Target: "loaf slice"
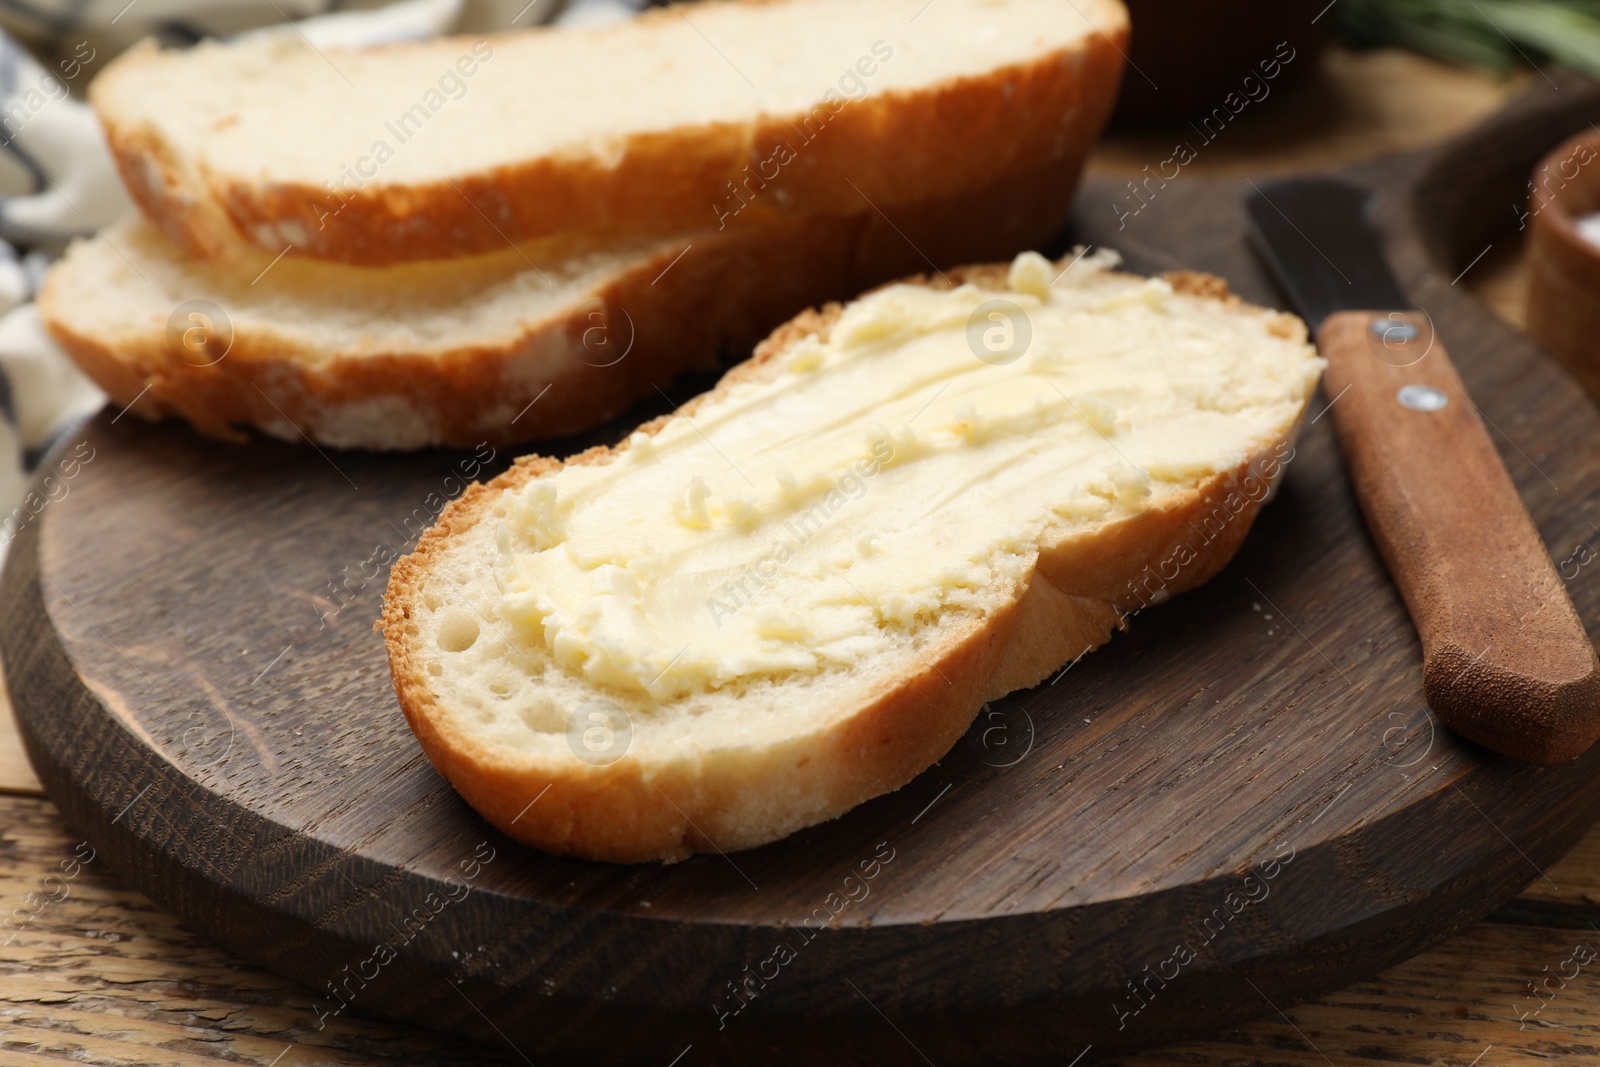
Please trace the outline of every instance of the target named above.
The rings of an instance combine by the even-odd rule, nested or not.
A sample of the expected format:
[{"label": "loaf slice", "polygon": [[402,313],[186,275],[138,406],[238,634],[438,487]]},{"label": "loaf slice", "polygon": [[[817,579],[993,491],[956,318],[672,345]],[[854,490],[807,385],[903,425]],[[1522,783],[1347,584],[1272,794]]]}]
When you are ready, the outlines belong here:
[{"label": "loaf slice", "polygon": [[735,226],[778,215],[854,213],[968,193],[1003,173],[1081,151],[1096,138],[1118,91],[1129,24],[1118,0],[768,0],[762,3],[682,4],[604,29],[537,29],[480,40],[457,38],[356,49],[316,50],[290,34],[205,44],[181,52],[138,47],[106,68],[89,90],[128,188],[150,217],[194,254],[213,258],[242,235],[272,255],[291,245],[300,255],[371,265],[481,253],[549,234],[623,227],[686,230]]},{"label": "loaf slice", "polygon": [[47,329],[118,407],[147,418],[182,416],[207,435],[236,440],[245,426],[296,442],[377,449],[507,442],[581,432],[620,413],[688,368],[713,365],[720,350],[744,351],[799,310],[926,267],[1003,256],[1050,239],[1069,207],[1083,157],[1074,154],[1003,175],[975,193],[845,217],[776,218],[757,225],[673,235],[625,235],[549,238],[474,257],[372,268],[262,253],[235,241],[225,262],[196,262],[145,221],[133,218],[94,240],[75,244],[49,274],[38,299]]},{"label": "loaf slice", "polygon": [[1293,453],[1292,441],[1322,367],[1298,319],[1241,304],[1218,280],[1191,274],[1150,280],[1113,272],[1115,256],[1102,251],[1067,268],[1036,255],[899,284],[793,319],[715,388],[619,443],[560,461],[528,456],[491,483],[471,487],[392,571],[381,620],[399,703],[432,763],[488,821],[519,840],[552,852],[620,862],[679,859],[697,851],[733,851],[776,840],[904,784],[950,749],[985,702],[1030,685],[1109,637],[1130,612],[1206,581],[1230,559]]}]

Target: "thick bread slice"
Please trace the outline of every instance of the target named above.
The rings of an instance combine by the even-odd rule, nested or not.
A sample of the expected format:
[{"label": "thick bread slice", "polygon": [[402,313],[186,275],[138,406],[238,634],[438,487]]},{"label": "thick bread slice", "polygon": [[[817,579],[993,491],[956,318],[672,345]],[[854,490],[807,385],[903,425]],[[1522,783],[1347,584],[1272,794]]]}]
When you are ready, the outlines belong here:
[{"label": "thick bread slice", "polygon": [[1096,138],[1117,93],[1129,23],[1119,0],[770,0],[682,5],[605,29],[538,29],[481,40],[459,38],[321,53],[288,34],[167,52],[147,45],[122,56],[92,83],[90,94],[129,190],[151,218],[195,255],[218,256],[241,234],[273,255],[290,245],[301,255],[372,265],[479,253],[550,234],[621,227],[696,230],[795,214],[848,214],[970,193],[1001,174],[1081,152]]},{"label": "thick bread slice", "polygon": [[[1108,270],[1116,257],[1101,252],[1065,270],[1036,256],[887,287],[852,304],[799,315],[714,389],[611,449],[597,448],[564,462],[529,456],[489,484],[471,486],[393,569],[381,620],[399,704],[433,764],[486,819],[517,839],[552,852],[620,862],[679,859],[695,851],[731,851],[770,842],[904,784],[950,749],[985,701],[1039,682],[1064,663],[1107,640],[1128,613],[1204,582],[1229,560],[1294,451],[1291,443],[1322,366],[1297,318],[1242,305],[1219,280],[1189,274],[1151,282]],[[828,457],[848,456],[856,428],[867,427],[864,457],[839,475]],[[1032,339],[1014,355],[1025,319]]]},{"label": "thick bread slice", "polygon": [[552,238],[476,257],[371,269],[257,252],[236,243],[226,263],[194,262],[144,220],[132,219],[95,240],[75,244],[51,270],[38,300],[50,333],[119,406],[147,419],[182,416],[207,436],[236,440],[245,425],[288,440],[376,450],[508,442],[580,432],[615,416],[689,367],[713,365],[720,349],[745,350],[795,312],[926,267],[1002,257],[1050,240],[1071,203],[1083,156],[1069,154],[1040,167],[1000,175],[977,193],[853,216],[778,218],[756,225],[676,235]]}]

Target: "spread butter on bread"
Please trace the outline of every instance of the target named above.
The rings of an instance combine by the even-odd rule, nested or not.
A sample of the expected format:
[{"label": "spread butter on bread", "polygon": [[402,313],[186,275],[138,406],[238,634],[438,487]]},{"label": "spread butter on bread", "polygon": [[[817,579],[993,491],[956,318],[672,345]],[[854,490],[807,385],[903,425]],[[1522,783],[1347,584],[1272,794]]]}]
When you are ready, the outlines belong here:
[{"label": "spread butter on bread", "polygon": [[393,569],[381,621],[400,704],[429,758],[470,804],[510,836],[552,852],[620,862],[679,859],[697,851],[732,851],[771,842],[903,785],[949,750],[985,702],[1036,684],[1111,635],[1132,610],[1204,583],[1229,561],[1292,455],[1292,442],[1322,368],[1298,318],[1242,304],[1217,279],[1190,274],[1150,279],[1114,272],[1115,254],[1099,252],[1073,263],[1025,253],[1014,261],[885,286],[848,304],[805,313],[783,326],[714,389],[609,447],[561,460],[527,456],[489,484],[470,487]]}]

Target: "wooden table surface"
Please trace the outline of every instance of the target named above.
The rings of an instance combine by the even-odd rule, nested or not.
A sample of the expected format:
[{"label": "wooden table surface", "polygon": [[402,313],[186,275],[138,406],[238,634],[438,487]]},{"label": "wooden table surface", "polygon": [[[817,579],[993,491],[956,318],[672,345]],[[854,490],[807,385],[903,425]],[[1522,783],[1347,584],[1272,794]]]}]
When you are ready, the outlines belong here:
[{"label": "wooden table surface", "polygon": [[[9,916],[11,930],[0,928],[0,1064],[38,1063],[40,1056],[91,1064],[467,1064],[528,1063],[513,1047],[475,1046],[413,1028],[340,1016],[319,1030],[309,993],[193,935],[178,920],[123,886],[46,800],[21,751],[8,708],[0,705],[0,924]],[[1509,905],[1475,928],[1366,982],[1209,1038],[1110,1059],[1085,1058],[1081,1064],[1315,1065],[1372,1062],[1490,1067],[1536,1060],[1600,1064],[1600,832],[1599,828]],[[1323,78],[1239,118],[1184,173],[1280,172],[1324,166],[1425,146],[1471,125],[1522,89],[1530,75],[1501,80],[1392,51],[1357,55],[1335,49],[1324,60]],[[1134,173],[1167,157],[1179,131],[1157,127],[1113,132],[1091,164],[1100,174]],[[1503,316],[1515,324],[1521,315],[1520,263],[1514,249],[1485,259],[1465,280]],[[680,1067],[694,1067],[692,1047]],[[921,1049],[937,1065],[937,1048]],[[677,1053],[664,1049],[661,1067]]]}]

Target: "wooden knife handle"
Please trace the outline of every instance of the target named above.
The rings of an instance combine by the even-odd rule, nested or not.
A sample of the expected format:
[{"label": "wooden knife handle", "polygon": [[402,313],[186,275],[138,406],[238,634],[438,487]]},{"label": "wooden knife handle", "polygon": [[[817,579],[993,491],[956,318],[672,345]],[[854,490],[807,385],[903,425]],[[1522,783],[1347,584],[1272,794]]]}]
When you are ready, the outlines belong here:
[{"label": "wooden knife handle", "polygon": [[1415,311],[1342,311],[1327,318],[1317,335],[1318,346],[1329,364],[1324,381],[1339,439],[1367,526],[1406,603],[1424,652],[1424,689],[1428,704],[1448,727],[1478,743],[1518,759],[1550,764],[1579,756],[1600,736],[1600,667],[1595,650],[1477,411],[1426,315]]}]

